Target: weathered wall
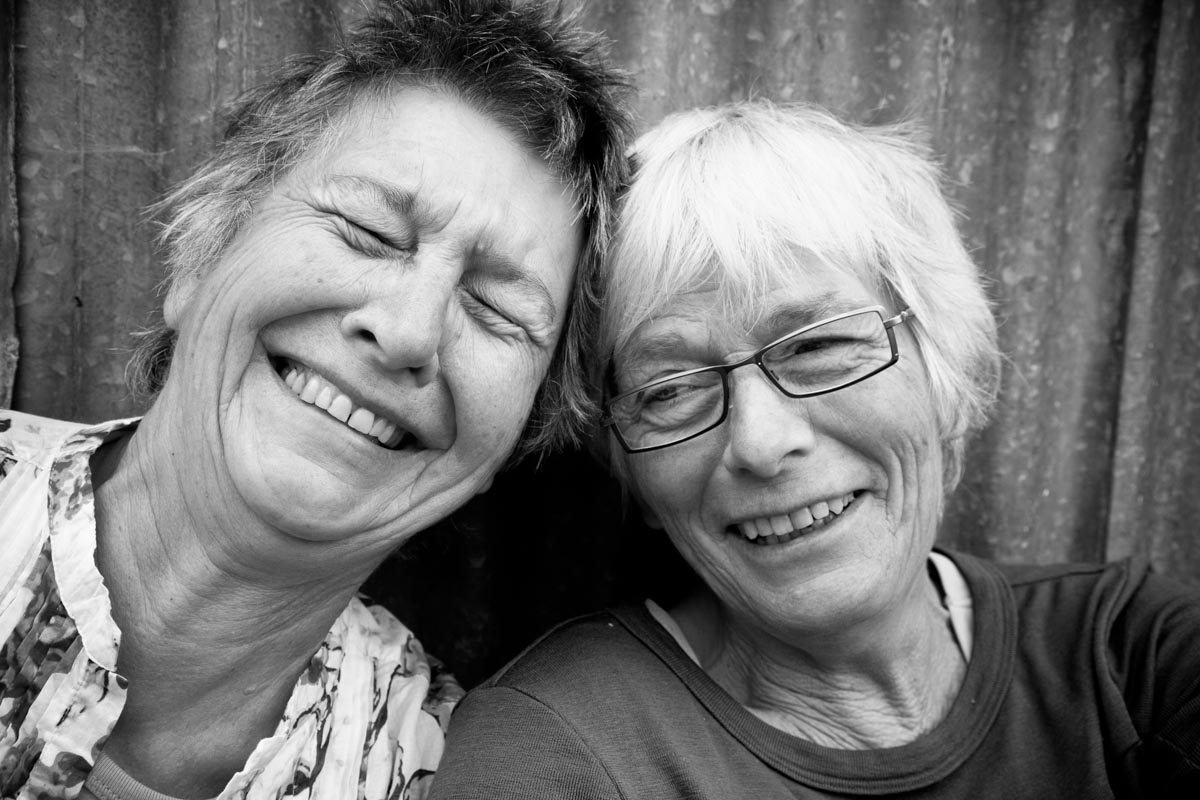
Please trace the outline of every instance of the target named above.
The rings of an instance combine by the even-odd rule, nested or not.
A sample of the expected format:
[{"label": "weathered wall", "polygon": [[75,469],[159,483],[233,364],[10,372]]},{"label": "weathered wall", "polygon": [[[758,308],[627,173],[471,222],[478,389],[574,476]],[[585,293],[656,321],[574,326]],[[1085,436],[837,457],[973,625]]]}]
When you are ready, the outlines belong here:
[{"label": "weathered wall", "polygon": [[[979,554],[1022,560],[1100,559],[1146,553],[1160,570],[1200,584],[1200,491],[1200,275],[1200,11],[1192,0],[883,0],[839,3],[832,0],[572,0],[589,24],[614,38],[614,58],[635,74],[641,120],[647,126],[674,109],[755,95],[824,103],[862,121],[923,118],[944,161],[969,243],[990,279],[1008,363],[996,420],[970,452],[966,478],[947,514],[943,540]],[[16,105],[6,101],[0,154],[0,399],[34,413],[89,420],[134,413],[121,380],[128,333],[156,307],[160,275],[141,210],[196,164],[220,130],[221,106],[287,53],[318,48],[361,11],[358,0],[96,0],[15,0],[15,22],[0,33],[13,69],[0,67],[0,94],[15,74]],[[503,477],[494,491],[413,546],[372,582],[469,681],[554,618],[675,577],[675,568],[658,537],[635,524],[618,527],[617,495],[594,466],[575,454],[555,459],[539,476],[529,466]],[[22,348],[16,368],[1,356],[15,332]]]},{"label": "weathered wall", "polygon": [[4,111],[0,123],[0,408],[11,403],[12,385],[18,354],[18,345],[13,290],[17,273],[18,257],[16,183],[14,151],[14,121],[15,89],[13,63],[15,23],[14,10],[11,3],[2,3],[0,7],[0,106]]}]

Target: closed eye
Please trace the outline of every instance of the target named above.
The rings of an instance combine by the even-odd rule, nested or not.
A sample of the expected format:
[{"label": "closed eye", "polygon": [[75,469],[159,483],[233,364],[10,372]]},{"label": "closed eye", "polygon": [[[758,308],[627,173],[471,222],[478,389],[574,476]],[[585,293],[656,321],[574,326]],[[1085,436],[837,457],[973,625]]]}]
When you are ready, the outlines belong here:
[{"label": "closed eye", "polygon": [[460,287],[460,295],[462,299],[462,305],[474,321],[493,335],[509,338],[513,337],[528,338],[528,333],[525,328],[503,311],[495,304],[491,302],[481,293],[472,291],[465,287]]},{"label": "closed eye", "polygon": [[382,234],[361,224],[352,221],[340,215],[333,215],[334,220],[340,234],[350,247],[367,256],[379,258],[394,258],[411,250],[411,245],[394,242]]}]

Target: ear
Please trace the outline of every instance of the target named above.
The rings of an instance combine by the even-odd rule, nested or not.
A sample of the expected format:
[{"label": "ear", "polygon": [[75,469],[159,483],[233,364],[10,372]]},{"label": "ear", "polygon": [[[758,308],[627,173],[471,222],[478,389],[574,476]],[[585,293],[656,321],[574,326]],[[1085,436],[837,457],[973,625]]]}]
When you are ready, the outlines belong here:
[{"label": "ear", "polygon": [[485,493],[491,489],[494,480],[494,476],[487,478],[481,485],[478,489],[476,493],[477,495],[481,495]]},{"label": "ear", "polygon": [[165,322],[171,330],[178,331],[181,319],[193,297],[200,279],[193,273],[188,273],[173,280],[165,298],[163,313]]}]

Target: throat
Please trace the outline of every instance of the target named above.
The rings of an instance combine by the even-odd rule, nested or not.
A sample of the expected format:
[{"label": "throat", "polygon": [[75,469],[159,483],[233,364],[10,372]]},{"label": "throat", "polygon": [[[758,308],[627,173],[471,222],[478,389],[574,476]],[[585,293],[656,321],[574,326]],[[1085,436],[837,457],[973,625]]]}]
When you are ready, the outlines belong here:
[{"label": "throat", "polygon": [[905,683],[886,688],[870,682],[857,682],[844,676],[835,681],[823,680],[804,682],[803,693],[771,684],[757,683],[744,706],[753,714],[776,729],[818,745],[835,749],[856,750],[895,747],[905,745],[930,732],[944,720],[953,704],[964,668],[960,662],[951,666],[950,673],[937,682]]},{"label": "throat", "polygon": [[750,712],[770,726],[801,739],[827,748],[852,750],[894,747],[908,744],[937,727],[949,715],[966,674],[967,663],[945,624],[932,619],[929,631],[900,644],[892,642],[842,658],[831,658],[828,651],[819,654],[786,644],[774,637],[740,636],[735,631],[722,636],[719,650],[710,652],[703,665],[707,673]]}]

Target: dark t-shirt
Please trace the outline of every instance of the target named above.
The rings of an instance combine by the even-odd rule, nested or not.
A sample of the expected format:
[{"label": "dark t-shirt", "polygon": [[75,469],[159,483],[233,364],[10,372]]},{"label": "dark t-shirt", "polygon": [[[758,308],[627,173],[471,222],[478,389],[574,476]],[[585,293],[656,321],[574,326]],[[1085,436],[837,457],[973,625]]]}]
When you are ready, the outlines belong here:
[{"label": "dark t-shirt", "polygon": [[912,798],[1200,798],[1200,592],[1148,573],[1144,561],[1046,567],[1000,566],[951,552],[973,595],[973,651],[960,692],[943,722],[909,744],[893,748],[855,751],[821,747],[774,729],[744,709],[704,673],[642,606],[591,615],[557,627],[468,697],[453,717],[446,753],[433,788],[433,798],[763,798],[895,797]]}]

